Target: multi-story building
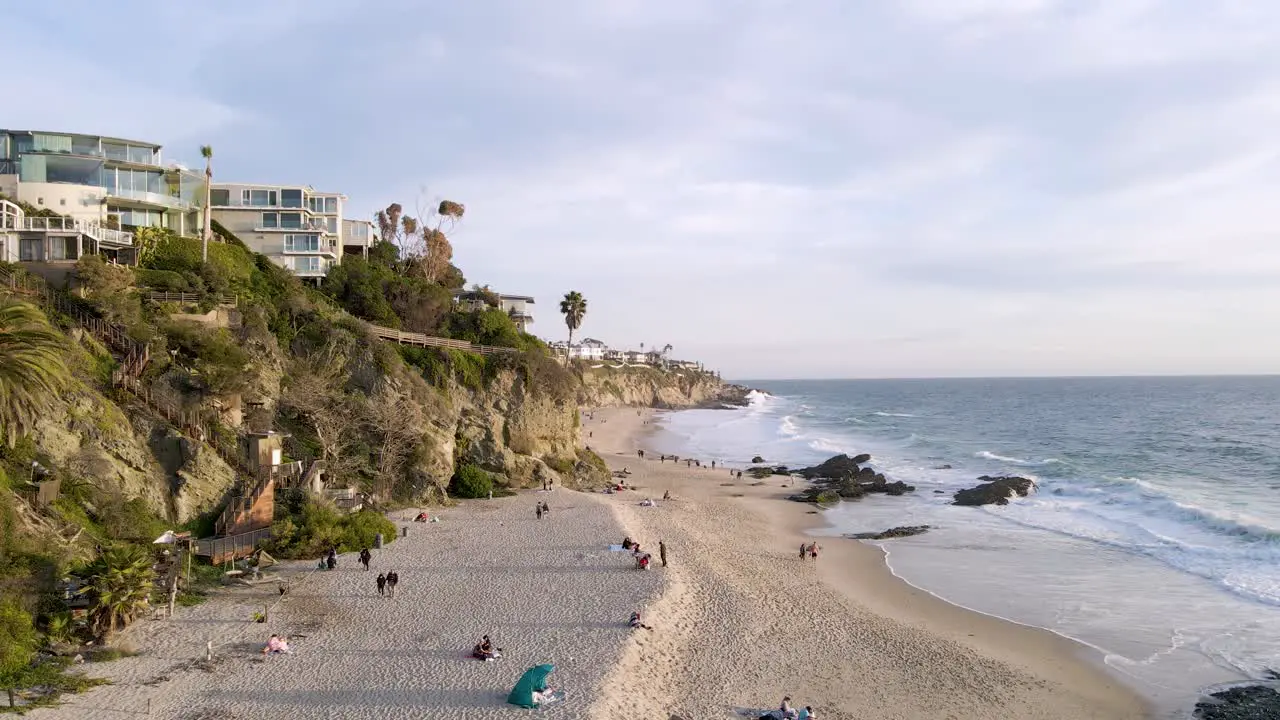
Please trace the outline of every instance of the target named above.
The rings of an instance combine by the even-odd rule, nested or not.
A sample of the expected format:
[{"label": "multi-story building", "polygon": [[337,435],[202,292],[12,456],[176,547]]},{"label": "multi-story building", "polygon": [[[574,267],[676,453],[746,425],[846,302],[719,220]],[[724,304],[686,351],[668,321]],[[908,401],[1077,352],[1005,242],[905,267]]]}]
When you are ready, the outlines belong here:
[{"label": "multi-story building", "polygon": [[0,193],[54,217],[42,217],[24,211],[19,219],[11,207],[9,216],[23,225],[16,250],[8,242],[0,255],[29,262],[73,260],[85,252],[113,252],[132,246],[132,235],[127,231],[140,227],[165,227],[184,235],[198,234],[205,177],[178,164],[163,164],[160,144],[101,136],[38,131],[0,130]]},{"label": "multi-story building", "polygon": [[308,186],[287,186],[214,182],[211,192],[212,217],[256,252],[264,254],[280,265],[305,278],[322,278],[333,265],[340,263],[344,245],[343,232],[348,226],[342,218],[345,195],[319,192]]}]

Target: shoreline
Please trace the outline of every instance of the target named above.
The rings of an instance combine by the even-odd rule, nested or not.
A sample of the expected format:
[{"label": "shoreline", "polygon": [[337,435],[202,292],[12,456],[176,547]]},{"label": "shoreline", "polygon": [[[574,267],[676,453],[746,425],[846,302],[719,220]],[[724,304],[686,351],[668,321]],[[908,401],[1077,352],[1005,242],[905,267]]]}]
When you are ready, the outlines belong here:
[{"label": "shoreline", "polygon": [[[811,566],[818,582],[853,615],[869,614],[868,622],[887,626],[886,632],[920,633],[915,640],[955,645],[952,660],[1000,673],[1020,690],[1010,695],[982,693],[948,703],[960,717],[1079,718],[1155,718],[1156,708],[1103,662],[1105,657],[1096,649],[1049,629],[1034,627],[962,607],[915,586],[894,574],[881,547],[821,534],[831,527],[822,514],[803,504],[788,501],[779,481],[730,480],[728,470],[678,467],[635,456],[660,425],[644,424],[658,415],[653,411],[608,409],[598,411],[583,425],[595,435],[592,446],[612,465],[629,466],[637,476],[642,471],[664,487],[654,487],[656,498],[668,487],[678,495],[688,493],[717,513],[729,513],[734,506],[744,509],[764,527],[753,538],[778,557],[795,557],[795,548],[804,540],[817,539],[822,547],[821,558]],[[842,717],[840,692],[824,693],[831,699],[820,708],[829,717]],[[668,601],[665,590],[651,613],[679,603],[688,588],[678,587],[675,600]],[[909,695],[930,692],[927,683],[900,683]],[[908,697],[884,705],[884,712],[902,712]],[[833,668],[854,682],[862,668]],[[865,702],[853,702],[845,712],[866,712]],[[892,717],[933,717],[927,714],[896,714]],[[687,649],[674,642],[673,652]],[[639,672],[634,661],[629,671]]]}]

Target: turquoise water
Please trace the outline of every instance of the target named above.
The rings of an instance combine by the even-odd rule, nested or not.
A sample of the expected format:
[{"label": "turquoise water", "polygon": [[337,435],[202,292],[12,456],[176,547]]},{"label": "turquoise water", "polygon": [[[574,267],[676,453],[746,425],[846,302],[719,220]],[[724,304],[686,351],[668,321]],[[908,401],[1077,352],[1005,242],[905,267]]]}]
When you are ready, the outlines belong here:
[{"label": "turquoise water", "polygon": [[[662,442],[673,452],[742,465],[754,455],[793,466],[814,463],[836,453],[872,452],[874,465],[892,478],[918,486],[913,498],[874,497],[829,511],[833,532],[872,530],[903,524],[934,525],[927,535],[884,543],[892,570],[908,581],[965,607],[1057,631],[1100,649],[1108,665],[1160,703],[1176,707],[1204,686],[1262,677],[1268,668],[1280,668],[1280,377],[1229,378],[1126,378],[748,382],[763,390],[747,409],[677,412],[667,417]],[[1038,481],[1038,493],[1005,507],[963,508],[950,505],[950,494],[984,474],[1018,474]]]}]

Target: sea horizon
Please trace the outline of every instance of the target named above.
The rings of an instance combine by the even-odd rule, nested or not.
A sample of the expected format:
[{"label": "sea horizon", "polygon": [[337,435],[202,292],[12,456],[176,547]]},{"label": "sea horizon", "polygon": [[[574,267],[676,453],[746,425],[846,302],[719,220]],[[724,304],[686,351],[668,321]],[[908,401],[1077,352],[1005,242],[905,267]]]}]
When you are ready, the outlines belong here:
[{"label": "sea horizon", "polygon": [[1263,378],[1280,377],[1280,371],[1272,373],[1186,373],[1108,374],[1026,375],[973,375],[901,376],[849,377],[822,377],[804,378],[790,377],[733,379],[725,378],[726,382],[742,385],[756,383],[779,382],[787,383],[826,382],[905,381],[930,380],[1030,380],[1103,379],[1161,379],[1186,378],[1190,379],[1231,378]]}]

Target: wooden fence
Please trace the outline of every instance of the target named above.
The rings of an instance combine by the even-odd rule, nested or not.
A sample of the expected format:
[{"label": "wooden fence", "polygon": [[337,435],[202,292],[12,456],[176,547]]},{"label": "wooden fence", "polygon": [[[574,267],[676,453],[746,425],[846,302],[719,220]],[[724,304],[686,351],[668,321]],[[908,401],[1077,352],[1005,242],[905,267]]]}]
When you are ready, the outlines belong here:
[{"label": "wooden fence", "polygon": [[218,564],[228,560],[246,556],[252,553],[260,543],[270,539],[272,532],[270,527],[230,536],[195,540],[195,555],[203,557],[209,557],[212,564]]},{"label": "wooden fence", "polygon": [[[148,300],[158,302],[169,302],[198,304],[207,297],[199,293],[177,292],[166,292],[148,291],[144,297]],[[233,308],[238,306],[238,296],[230,294],[222,294],[214,296],[220,306]]]},{"label": "wooden fence", "polygon": [[406,332],[375,325],[370,325],[373,334],[380,339],[387,340],[403,344],[451,349],[482,354],[482,355],[519,353],[518,349],[474,344],[466,341],[431,336],[419,333]]}]

